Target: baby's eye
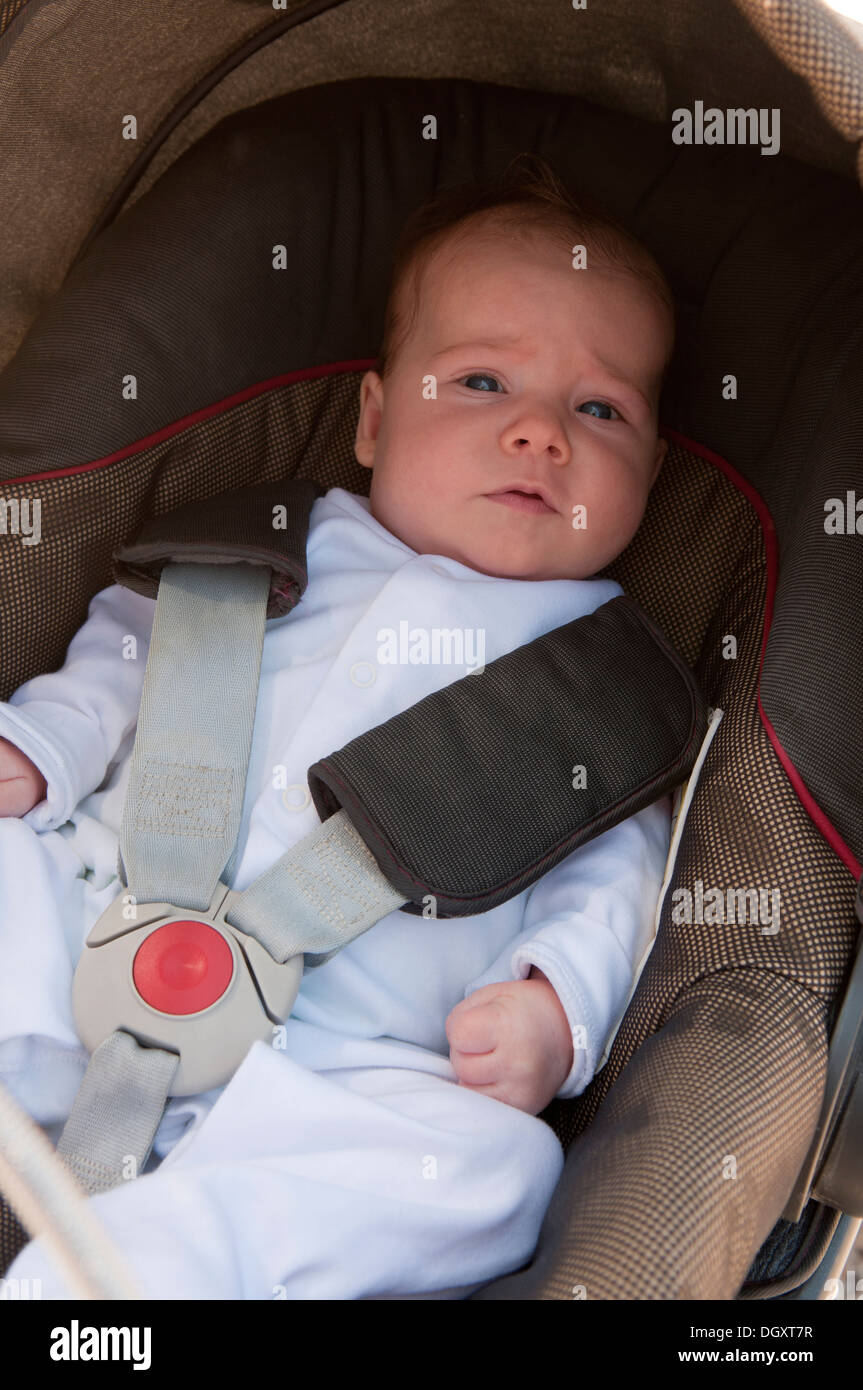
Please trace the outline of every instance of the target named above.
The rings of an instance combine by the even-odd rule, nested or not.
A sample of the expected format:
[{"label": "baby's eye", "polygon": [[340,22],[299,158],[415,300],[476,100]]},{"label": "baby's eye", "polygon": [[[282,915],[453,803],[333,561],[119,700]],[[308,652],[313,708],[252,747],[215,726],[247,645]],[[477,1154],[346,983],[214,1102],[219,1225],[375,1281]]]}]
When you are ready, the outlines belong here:
[{"label": "baby's eye", "polygon": [[[474,373],[459,379],[459,384],[466,383],[472,381],[488,381],[497,383],[497,378],[490,374],[486,373]],[[489,390],[485,386],[478,388],[468,388],[470,389]],[[491,392],[494,393],[494,387]]]},{"label": "baby's eye", "polygon": [[[590,400],[578,408],[582,411],[586,407],[598,407],[603,410],[610,411],[619,419],[619,413],[612,407],[606,403],[598,400]],[[597,415],[596,418],[605,419],[611,419],[611,416],[603,415]],[[589,413],[596,414],[596,412],[591,410]]]}]

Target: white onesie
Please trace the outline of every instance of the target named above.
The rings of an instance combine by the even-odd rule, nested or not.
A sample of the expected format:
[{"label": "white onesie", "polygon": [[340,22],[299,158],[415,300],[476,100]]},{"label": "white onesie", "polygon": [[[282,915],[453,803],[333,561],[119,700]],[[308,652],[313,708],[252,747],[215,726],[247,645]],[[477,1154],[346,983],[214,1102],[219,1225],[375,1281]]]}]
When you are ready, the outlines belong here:
[{"label": "white onesie", "polygon": [[[526,978],[533,963],[549,977],[573,1030],[575,1061],[557,1096],[578,1096],[604,1061],[649,951],[670,837],[670,800],[663,799],[579,848],[526,891],[484,914],[441,920],[394,911],[318,969],[305,973],[290,1019],[271,1045],[255,1043],[227,1087],[169,1102],[143,1175],[91,1200],[146,1296],[156,1298],[342,1299],[407,1296],[460,1285],[468,1289],[527,1263],[564,1162],[560,1142],[544,1121],[456,1083],[444,1023],[457,1002],[488,983]],[[308,586],[294,611],[267,624],[234,887],[241,891],[319,823],[305,780],[309,765],[470,671],[467,664],[406,660],[405,634],[457,628],[465,632],[465,659],[485,664],[623,593],[610,579],[529,581],[490,577],[445,556],[416,554],[372,517],[369,500],[335,487],[312,505],[307,545]],[[85,936],[121,887],[115,873],[118,836],[155,603],[114,584],[96,595],[60,671],[31,679],[0,706],[0,732],[28,755],[48,780],[47,798],[21,819],[0,819],[0,1078],[56,1141],[88,1061],[71,1021],[71,979]],[[41,1278],[43,1298],[71,1296],[37,1240],[14,1260],[9,1276]]]}]

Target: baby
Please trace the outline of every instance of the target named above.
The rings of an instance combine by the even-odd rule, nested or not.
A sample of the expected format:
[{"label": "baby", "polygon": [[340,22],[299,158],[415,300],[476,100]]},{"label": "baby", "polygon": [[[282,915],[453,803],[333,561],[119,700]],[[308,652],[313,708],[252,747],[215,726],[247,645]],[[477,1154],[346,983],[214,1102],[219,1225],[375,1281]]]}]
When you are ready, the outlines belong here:
[{"label": "baby", "polygon": [[[669,807],[667,798],[579,849],[525,893],[485,915],[423,924],[396,911],[303,980],[282,1054],[257,1043],[226,1089],[170,1103],[153,1151],[163,1163],[134,1182],[92,1199],[151,1297],[274,1297],[386,1297],[487,1280],[528,1260],[563,1162],[559,1142],[537,1116],[553,1098],[579,1094],[604,1059],[649,948],[668,843]],[[372,472],[369,500],[332,488],[311,510],[308,589],[294,612],[267,625],[249,785],[283,755],[285,709],[307,708],[308,739],[293,751],[303,767],[462,673],[410,666],[377,683],[365,704],[341,689],[338,737],[326,707],[333,659],[387,589],[411,572],[399,597],[451,621],[450,601],[485,619],[494,657],[599,606],[622,591],[613,581],[594,578],[635,536],[667,447],[657,436],[658,397],[675,338],[668,283],[645,249],[600,210],[577,207],[541,160],[533,172],[517,167],[486,192],[445,191],[410,220],[397,254],[378,369],[362,377],[355,457]],[[62,791],[54,768],[49,700],[84,711],[109,687],[121,637],[136,631],[145,650],[154,604],[114,585],[97,597],[61,672],[24,685],[0,713],[0,817],[23,818],[30,839],[53,840],[87,791],[94,819],[116,830],[141,682],[103,720],[112,776]],[[203,1200],[181,1186],[208,1165],[252,1162],[262,1155],[283,1165],[283,1185],[242,1213],[238,1166],[215,1201],[214,1231],[231,1216],[254,1252],[238,1260],[236,1233],[218,1250]],[[244,816],[235,888],[242,889],[318,821],[308,802],[289,831],[273,814],[270,789]],[[294,1085],[288,1105],[306,1136],[332,1126],[312,1164],[298,1167],[296,1134],[251,1140],[254,1106],[273,1115],[274,1086]],[[434,1158],[436,1177],[451,1142],[457,1194],[453,1201],[399,1169],[384,1177],[390,1151]],[[275,718],[266,666],[277,667],[280,641],[302,693]],[[33,1241],[9,1272],[42,1276],[49,1297],[64,1290]],[[18,1094],[41,1122],[60,1124],[71,1102],[28,1097],[22,1082]],[[99,901],[91,897],[84,933],[119,889],[105,868]],[[20,1025],[14,1038],[69,1035],[58,1025]],[[333,1082],[369,1109],[334,1112]],[[176,1213],[147,1186],[179,1181]],[[321,634],[340,612],[339,642],[321,653]],[[84,936],[63,928],[73,967]],[[329,1171],[339,1148],[351,1151],[352,1168]],[[476,1187],[493,1179],[498,1191],[490,1210]],[[286,1231],[272,1235],[273,1212],[288,1211]],[[151,1233],[156,1210],[165,1216],[158,1249]],[[369,1192],[360,1153],[374,1151]],[[521,1155],[505,1175],[502,1148]],[[350,1196],[350,1219],[339,1213],[338,1194]],[[469,1105],[448,1128],[444,1112]],[[74,873],[93,879],[92,862]]]}]

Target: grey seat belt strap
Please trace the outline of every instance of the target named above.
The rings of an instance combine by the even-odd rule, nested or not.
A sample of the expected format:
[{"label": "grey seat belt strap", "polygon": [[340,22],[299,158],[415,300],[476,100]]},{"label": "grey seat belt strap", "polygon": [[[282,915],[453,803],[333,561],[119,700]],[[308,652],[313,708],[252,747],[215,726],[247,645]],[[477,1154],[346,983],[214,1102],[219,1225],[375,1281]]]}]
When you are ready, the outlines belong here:
[{"label": "grey seat belt strap", "polygon": [[[118,867],[139,902],[168,900],[181,907],[205,910],[221,877],[233,873],[255,714],[270,575],[268,568],[243,564],[215,565],[178,564],[165,567],[161,576],[122,821]],[[116,1029],[95,1049],[56,1150],[89,1194],[104,1191],[139,1173],[149,1154],[179,1062],[178,1054],[156,1047],[141,1047],[130,1034]]]},{"label": "grey seat belt strap", "polygon": [[108,1190],[126,1179],[136,1178],[146,1161],[165,1108],[169,1089],[180,1060],[176,1054],[159,1048],[143,1047],[129,1034],[119,1030],[112,1033],[93,1053],[56,1150],[89,1195]]},{"label": "grey seat belt strap", "polygon": [[276,960],[284,961],[301,952],[306,955],[306,966],[320,966],[340,949],[408,900],[386,880],[370,850],[342,810],[318,825],[314,831],[292,847],[246,889],[234,896],[224,920],[255,937]]},{"label": "grey seat belt strap", "polygon": [[181,907],[206,911],[220,877],[229,881],[234,869],[256,706],[269,583],[269,569],[247,564],[172,564],[162,571],[125,802],[120,841],[121,875],[139,901],[169,901]]},{"label": "grey seat belt strap", "polygon": [[[258,689],[269,579],[266,567],[171,564],[162,571],[121,830],[121,855],[137,901],[168,901],[182,907],[205,910],[220,879],[230,882],[234,869]],[[309,949],[309,965],[318,965],[408,899],[389,885],[370,851],[344,814],[329,819],[288,851],[252,885],[235,898],[225,920],[252,935],[280,962]]]}]

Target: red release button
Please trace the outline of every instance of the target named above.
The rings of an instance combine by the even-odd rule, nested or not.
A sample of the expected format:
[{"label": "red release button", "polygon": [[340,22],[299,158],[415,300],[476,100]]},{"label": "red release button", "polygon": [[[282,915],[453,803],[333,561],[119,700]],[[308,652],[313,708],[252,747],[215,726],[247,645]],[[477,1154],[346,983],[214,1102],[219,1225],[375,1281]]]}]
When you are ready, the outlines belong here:
[{"label": "red release button", "polygon": [[184,1015],[201,1011],[217,1001],[226,991],[233,974],[233,958],[229,945],[220,933],[206,923],[194,920],[182,920],[168,923],[152,932],[138,949],[133,961],[133,981],[138,992],[147,1004],[167,1014]]}]

